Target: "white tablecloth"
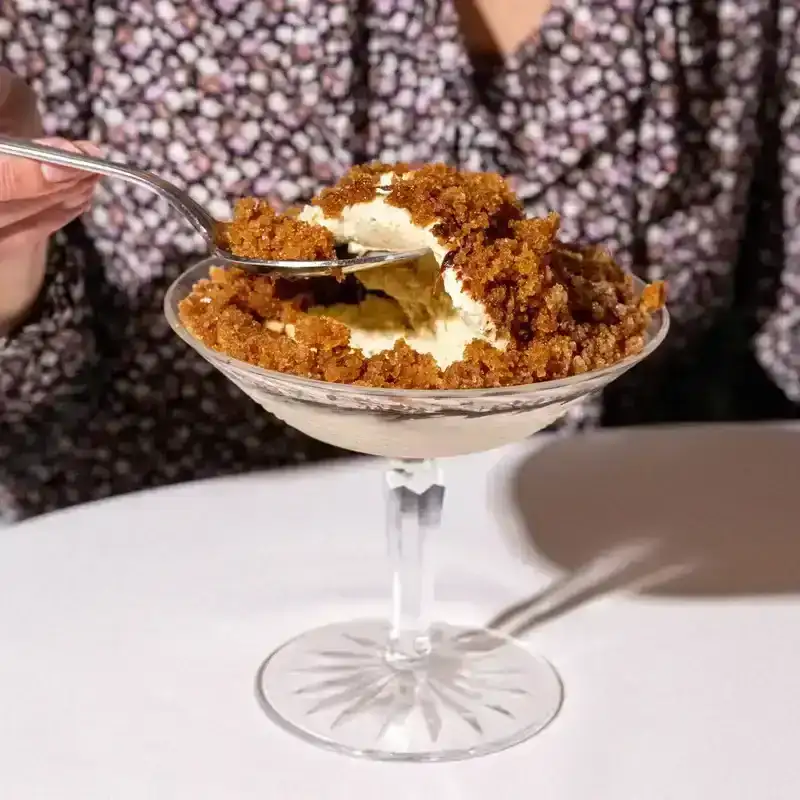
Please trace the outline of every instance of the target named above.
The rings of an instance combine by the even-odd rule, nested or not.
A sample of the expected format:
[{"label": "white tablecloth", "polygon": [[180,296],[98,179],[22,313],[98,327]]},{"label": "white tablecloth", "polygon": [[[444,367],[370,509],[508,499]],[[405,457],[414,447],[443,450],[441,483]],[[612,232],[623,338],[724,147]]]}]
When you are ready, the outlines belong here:
[{"label": "white tablecloth", "polygon": [[439,572],[438,611],[453,621],[485,622],[498,617],[556,665],[566,686],[561,715],[540,735],[502,754],[455,764],[411,765],[362,762],[319,750],[279,730],[262,714],[253,697],[254,672],[266,654],[285,639],[318,623],[384,612],[386,599],[380,464],[368,461],[176,486],[77,508],[0,531],[0,798],[78,800],[255,800],[537,798],[549,800],[797,800],[800,789],[800,432],[771,426],[605,433],[568,440],[545,438],[514,448],[450,461],[446,529],[432,548]]}]

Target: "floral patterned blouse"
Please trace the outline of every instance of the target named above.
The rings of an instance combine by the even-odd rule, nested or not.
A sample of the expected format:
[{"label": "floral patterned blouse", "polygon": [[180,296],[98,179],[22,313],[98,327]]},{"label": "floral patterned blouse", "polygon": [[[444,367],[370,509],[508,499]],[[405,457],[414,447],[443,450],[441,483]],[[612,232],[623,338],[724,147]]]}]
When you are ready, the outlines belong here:
[{"label": "floral patterned blouse", "polygon": [[[647,279],[667,279],[674,327],[662,351],[618,382],[583,415],[609,423],[795,415],[800,391],[800,25],[796,0],[555,0],[537,32],[510,57],[488,69],[472,61],[460,34],[454,0],[5,0],[0,18],[0,61],[30,82],[41,98],[47,134],[95,140],[113,157],[151,170],[183,186],[219,216],[227,215],[236,196],[258,194],[282,205],[303,201],[355,163],[371,160],[439,161],[506,174],[532,214],[560,210],[567,239],[608,242],[622,261]],[[204,252],[201,242],[158,198],[128,184],[103,183],[91,213],[54,238],[45,288],[28,322],[0,343],[0,511],[12,519],[147,486],[318,458],[330,452],[271,418],[172,334],[162,315],[163,293],[179,272]]]}]

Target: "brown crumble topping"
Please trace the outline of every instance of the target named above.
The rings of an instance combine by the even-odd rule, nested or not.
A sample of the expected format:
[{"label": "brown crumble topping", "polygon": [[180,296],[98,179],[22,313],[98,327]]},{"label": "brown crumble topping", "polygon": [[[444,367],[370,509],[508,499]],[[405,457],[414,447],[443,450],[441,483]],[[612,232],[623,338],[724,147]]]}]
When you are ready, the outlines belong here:
[{"label": "brown crumble topping", "polygon": [[231,222],[221,223],[218,230],[218,243],[233,254],[245,258],[284,260],[321,260],[335,258],[334,241],[333,235],[323,227],[299,221],[292,214],[278,215],[267,201],[244,197],[236,202]]},{"label": "brown crumble topping", "polygon": [[[477,232],[488,232],[492,235],[507,235],[509,221],[523,219],[524,215],[521,205],[505,180],[494,173],[461,172],[444,164],[429,164],[413,168],[407,164],[386,165],[380,162],[353,168],[334,186],[322,190],[311,203],[320,207],[326,217],[338,216],[346,206],[373,200],[379,192],[387,204],[406,209],[415,224],[424,227],[437,222],[432,231],[443,244],[454,247]],[[392,183],[386,186],[379,185],[381,176],[390,172],[393,177]]]},{"label": "brown crumble topping", "polygon": [[[328,217],[339,213],[344,206],[374,199],[382,174],[392,171],[397,176],[383,194],[388,203],[408,209],[415,224],[427,225],[439,220],[432,231],[451,249],[442,268],[454,268],[468,294],[482,302],[501,335],[510,341],[504,351],[478,339],[466,346],[463,359],[442,370],[431,355],[418,353],[401,339],[392,349],[369,357],[350,347],[348,326],[320,312],[319,305],[359,301],[365,290],[352,275],[338,282],[331,279],[295,280],[253,275],[237,269],[211,269],[210,280],[200,281],[180,305],[180,316],[189,331],[209,347],[263,368],[338,383],[409,389],[480,388],[516,385],[560,378],[602,368],[641,351],[652,312],[665,305],[664,283],[649,284],[638,297],[632,280],[602,248],[568,246],[558,240],[559,217],[554,213],[543,219],[524,219],[520,205],[504,181],[496,175],[461,173],[442,165],[427,165],[410,172],[408,165],[375,164],[351,170],[336,186],[324,190],[314,201]],[[331,258],[333,240],[324,228],[277,216],[265,203],[241,201],[229,230],[234,230],[239,244],[259,248],[257,258]]]}]

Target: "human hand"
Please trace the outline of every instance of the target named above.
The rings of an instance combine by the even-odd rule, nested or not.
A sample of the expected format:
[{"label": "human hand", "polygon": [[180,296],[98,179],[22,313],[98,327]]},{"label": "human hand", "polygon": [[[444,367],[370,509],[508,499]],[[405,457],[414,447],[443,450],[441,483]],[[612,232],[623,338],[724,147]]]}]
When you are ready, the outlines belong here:
[{"label": "human hand", "polygon": [[[76,170],[40,164],[26,159],[0,156],[0,328],[7,326],[30,306],[39,292],[44,276],[44,261],[48,237],[84,212],[90,204],[99,177]],[[23,138],[41,138],[42,130],[35,95],[23,81],[4,68],[0,66],[0,134]],[[86,142],[73,143],[58,139],[37,139],[44,144],[97,156],[97,148]]]}]

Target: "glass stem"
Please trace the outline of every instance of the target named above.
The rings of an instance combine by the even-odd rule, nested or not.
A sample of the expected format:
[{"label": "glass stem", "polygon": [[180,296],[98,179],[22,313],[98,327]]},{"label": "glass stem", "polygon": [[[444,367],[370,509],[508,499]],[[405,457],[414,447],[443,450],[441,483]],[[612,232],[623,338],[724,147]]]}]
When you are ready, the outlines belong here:
[{"label": "glass stem", "polygon": [[392,575],[392,607],[391,626],[387,657],[394,662],[415,661],[428,655],[431,649],[429,615],[433,597],[432,575],[427,568],[425,550],[428,534],[440,525],[444,496],[444,487],[440,468],[434,460],[410,460],[392,461],[386,475],[388,490],[388,504],[387,533]]}]

